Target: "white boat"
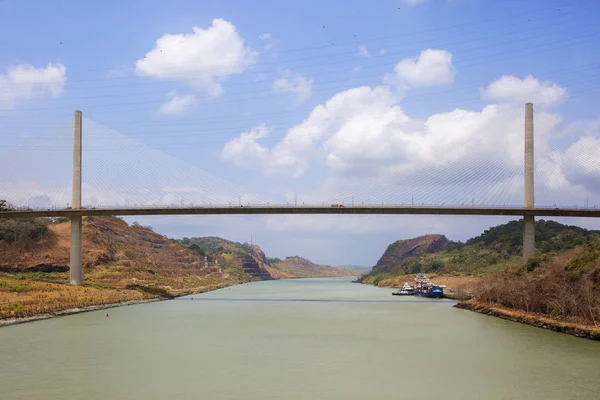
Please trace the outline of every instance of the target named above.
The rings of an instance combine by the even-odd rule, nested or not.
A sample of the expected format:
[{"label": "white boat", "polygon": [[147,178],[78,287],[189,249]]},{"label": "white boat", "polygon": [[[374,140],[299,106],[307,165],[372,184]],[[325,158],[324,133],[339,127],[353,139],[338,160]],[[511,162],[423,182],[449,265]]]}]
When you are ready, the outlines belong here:
[{"label": "white boat", "polygon": [[409,285],[406,283],[405,282],[402,288],[401,288],[397,291],[392,293],[392,295],[413,295],[413,288]]}]

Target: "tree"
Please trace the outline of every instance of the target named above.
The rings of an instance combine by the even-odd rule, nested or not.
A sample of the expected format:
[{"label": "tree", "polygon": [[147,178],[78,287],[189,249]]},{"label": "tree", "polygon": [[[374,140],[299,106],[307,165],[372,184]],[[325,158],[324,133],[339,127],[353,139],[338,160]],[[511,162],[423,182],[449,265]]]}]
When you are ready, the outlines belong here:
[{"label": "tree", "polygon": [[11,205],[5,200],[1,200],[0,198],[0,211],[9,211],[13,209]]},{"label": "tree", "polygon": [[426,267],[426,270],[429,272],[436,272],[443,268],[444,265],[442,261],[438,259],[433,259],[429,261]]},{"label": "tree", "polygon": [[411,272],[412,274],[416,274],[421,273],[421,265],[417,260],[411,267]]}]

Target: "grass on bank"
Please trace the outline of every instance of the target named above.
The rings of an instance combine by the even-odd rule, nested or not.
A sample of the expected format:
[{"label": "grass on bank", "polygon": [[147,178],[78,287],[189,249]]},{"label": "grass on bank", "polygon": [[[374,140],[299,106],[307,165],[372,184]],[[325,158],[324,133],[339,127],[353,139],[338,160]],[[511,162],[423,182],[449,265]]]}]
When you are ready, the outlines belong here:
[{"label": "grass on bank", "polygon": [[68,273],[0,273],[0,320],[4,319],[21,318],[54,313],[62,310],[117,303],[134,300],[169,298],[182,295],[207,291],[226,286],[222,279],[208,276],[164,277],[145,272],[135,271],[124,275],[122,271],[111,271],[110,267],[101,266],[84,272],[84,286],[73,286],[68,284]]}]

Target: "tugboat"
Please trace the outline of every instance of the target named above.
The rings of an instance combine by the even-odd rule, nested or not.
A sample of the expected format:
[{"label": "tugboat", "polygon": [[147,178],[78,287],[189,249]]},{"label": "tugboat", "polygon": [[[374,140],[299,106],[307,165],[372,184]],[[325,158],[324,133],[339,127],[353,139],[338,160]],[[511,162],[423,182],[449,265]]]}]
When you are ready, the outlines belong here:
[{"label": "tugboat", "polygon": [[415,287],[414,294],[420,296],[434,298],[443,298],[443,287],[433,284],[426,276],[419,274],[415,279],[416,284]]},{"label": "tugboat", "polygon": [[392,295],[414,295],[412,287],[406,283],[405,282],[402,288],[401,288],[397,291],[392,293]]}]

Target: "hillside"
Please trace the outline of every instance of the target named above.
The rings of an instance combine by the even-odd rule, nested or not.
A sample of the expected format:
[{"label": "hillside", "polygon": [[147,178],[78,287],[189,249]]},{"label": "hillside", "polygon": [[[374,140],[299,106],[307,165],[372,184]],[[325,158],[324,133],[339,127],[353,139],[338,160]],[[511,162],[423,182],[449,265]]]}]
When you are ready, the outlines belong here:
[{"label": "hillside", "polygon": [[[443,235],[429,235],[407,240],[401,240],[391,244],[371,272],[363,278],[363,282],[386,285],[386,281],[395,276],[418,273],[429,273],[463,275],[475,275],[504,268],[508,265],[521,263],[522,239],[522,220],[496,226],[485,231],[480,235],[470,239],[464,244],[448,241]],[[590,243],[600,236],[600,232],[561,224],[554,221],[537,220],[536,225],[536,254],[554,254]]]},{"label": "hillside", "polygon": [[352,276],[360,275],[360,272],[316,264],[299,256],[289,257],[283,260],[276,258],[267,258],[259,246],[235,242],[217,237],[186,237],[178,241],[206,260],[209,264],[213,263],[220,266],[225,271],[229,271],[231,267],[241,269],[255,279],[277,279]]},{"label": "hillside", "polygon": [[438,252],[445,249],[455,244],[449,241],[444,235],[425,235],[420,237],[404,240],[399,240],[389,245],[386,250],[372,270],[373,273],[393,273],[400,266],[405,265],[418,259],[423,255]]},{"label": "hillside", "polygon": [[70,226],[68,222],[49,224],[49,220],[0,220],[0,319],[8,317],[20,317],[69,308],[131,300],[137,300],[172,296],[203,291],[253,279],[239,270],[206,264],[204,259],[186,247],[178,243],[137,224],[130,226],[123,220],[113,217],[85,217],[83,221],[83,251],[84,287],[72,287],[68,285]]},{"label": "hillside", "polygon": [[274,269],[273,274],[280,278],[300,278],[323,277],[330,277],[353,276],[361,275],[362,271],[354,271],[347,269],[332,267],[325,265],[316,264],[304,258],[296,256],[287,257],[283,260],[277,259],[269,259],[272,269]]},{"label": "hillside", "polygon": [[186,237],[179,241],[179,242],[207,262],[207,264],[216,266],[242,280],[260,280],[273,279],[269,271],[269,264],[265,255],[260,247],[252,245],[234,242],[218,237]]},{"label": "hillside", "polygon": [[532,258],[526,262],[508,266],[505,270],[486,273],[473,288],[473,298],[460,304],[458,306],[493,315],[497,315],[513,320],[585,337],[600,339],[600,238],[596,237],[572,249],[565,250],[552,254],[545,254]]}]

